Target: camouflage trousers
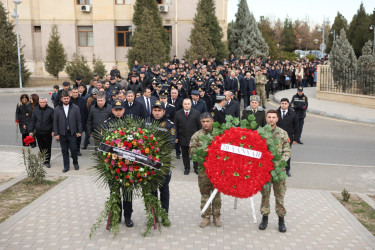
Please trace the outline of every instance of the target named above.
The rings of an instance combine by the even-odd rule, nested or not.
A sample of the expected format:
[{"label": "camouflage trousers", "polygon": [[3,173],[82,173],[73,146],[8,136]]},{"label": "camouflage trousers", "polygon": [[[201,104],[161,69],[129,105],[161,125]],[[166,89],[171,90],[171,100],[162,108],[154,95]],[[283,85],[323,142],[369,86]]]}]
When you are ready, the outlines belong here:
[{"label": "camouflage trousers", "polygon": [[[283,217],[286,216],[286,210],[284,206],[284,198],[286,190],[286,184],[285,180],[277,182],[272,182],[274,193],[276,205],[275,208],[276,212],[279,217]],[[260,210],[262,215],[269,215],[270,213],[270,197],[271,189],[270,187],[268,191],[265,187],[261,190],[262,197],[261,206]]]},{"label": "camouflage trousers", "polygon": [[[200,189],[201,197],[201,211],[209,198],[214,189],[213,185],[212,184],[204,171],[199,171],[198,178],[198,184]],[[221,197],[219,191],[214,198],[212,202],[207,209],[204,214],[201,214],[202,218],[209,218],[211,215],[216,216],[220,216],[221,204]]]},{"label": "camouflage trousers", "polygon": [[260,101],[259,106],[265,106],[266,104],[266,94],[265,85],[263,85],[257,84],[256,87],[256,92],[259,97],[260,97]]}]

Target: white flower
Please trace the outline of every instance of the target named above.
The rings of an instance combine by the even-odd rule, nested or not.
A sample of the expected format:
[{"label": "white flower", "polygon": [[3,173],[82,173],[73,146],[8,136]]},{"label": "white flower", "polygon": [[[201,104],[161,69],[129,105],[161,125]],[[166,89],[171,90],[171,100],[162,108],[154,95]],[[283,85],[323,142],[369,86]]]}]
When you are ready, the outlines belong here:
[{"label": "white flower", "polygon": [[128,135],[127,140],[131,141],[132,139],[133,141],[133,136],[132,135]]}]

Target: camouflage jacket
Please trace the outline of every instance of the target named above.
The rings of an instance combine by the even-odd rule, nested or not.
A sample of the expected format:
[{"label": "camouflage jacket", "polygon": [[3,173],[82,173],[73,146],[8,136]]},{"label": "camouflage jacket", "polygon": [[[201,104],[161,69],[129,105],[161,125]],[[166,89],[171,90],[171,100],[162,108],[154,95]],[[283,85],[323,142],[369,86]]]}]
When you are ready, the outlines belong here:
[{"label": "camouflage jacket", "polygon": [[[258,85],[266,85],[267,81],[267,79],[265,75],[261,74],[262,75],[255,76],[255,84]],[[262,83],[259,83],[260,82]]]},{"label": "camouflage jacket", "polygon": [[202,144],[200,138],[203,135],[212,134],[212,130],[207,130],[201,129],[194,133],[190,141],[189,150],[190,155],[193,155],[196,149],[197,149],[202,146]]},{"label": "camouflage jacket", "polygon": [[274,139],[279,138],[280,142],[277,146],[278,150],[278,151],[282,156],[282,160],[288,161],[287,160],[290,158],[291,154],[290,144],[290,140],[286,131],[276,126],[271,132],[272,134],[272,138]]}]

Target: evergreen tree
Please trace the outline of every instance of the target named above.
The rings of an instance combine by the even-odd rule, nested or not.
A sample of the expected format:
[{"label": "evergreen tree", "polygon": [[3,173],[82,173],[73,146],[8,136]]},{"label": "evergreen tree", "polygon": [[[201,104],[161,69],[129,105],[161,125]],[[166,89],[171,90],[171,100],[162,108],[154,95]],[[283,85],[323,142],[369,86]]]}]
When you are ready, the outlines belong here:
[{"label": "evergreen tree", "polygon": [[49,41],[46,50],[45,67],[46,71],[58,80],[59,71],[60,73],[64,68],[67,62],[67,56],[65,52],[64,48],[61,42],[60,41],[60,36],[58,31],[58,27],[55,23],[52,27],[52,31],[51,32]]},{"label": "evergreen tree", "polygon": [[[163,43],[166,50],[166,53],[167,57],[162,59],[162,61],[169,60],[169,56],[171,48],[171,45],[169,41],[169,35],[167,31],[165,29],[163,25],[162,19],[160,16],[158,8],[157,1],[153,0],[136,0],[135,2],[134,9],[133,18],[132,20],[134,25],[138,28],[138,26],[145,22],[145,15],[144,10],[149,10],[149,15],[151,15],[151,20],[155,25],[155,29],[157,29],[160,34],[161,34]],[[128,62],[129,68],[131,68],[134,62],[133,60],[132,62]],[[149,34],[154,34],[150,32]],[[133,45],[135,44],[131,43],[133,47]]]},{"label": "evergreen tree", "polygon": [[213,46],[215,50],[214,54],[216,57],[217,61],[222,61],[225,56],[226,58],[226,49],[224,44],[222,40],[223,36],[223,32],[221,27],[219,25],[218,19],[216,15],[215,6],[215,4],[213,0],[202,0],[198,2],[197,12],[198,11],[202,11],[202,14],[204,18],[204,22],[203,26],[207,27],[209,32],[208,33],[208,37],[210,42]]},{"label": "evergreen tree", "polygon": [[350,23],[348,31],[348,37],[349,41],[352,45],[356,55],[358,58],[361,54],[361,52],[362,48],[366,42],[372,38],[370,32],[369,34],[368,28],[370,24],[370,17],[366,12],[362,2],[357,12],[353,17],[352,21]]},{"label": "evergreen tree", "polygon": [[343,15],[339,12],[338,12],[334,20],[334,22],[331,28],[330,32],[328,36],[328,40],[327,44],[326,53],[329,54],[332,48],[333,43],[334,39],[333,34],[333,30],[335,31],[335,35],[338,37],[339,36],[339,32],[343,29],[344,29],[346,33],[348,30],[348,25],[347,21]]},{"label": "evergreen tree", "polygon": [[93,56],[93,73],[97,73],[99,77],[99,79],[102,79],[105,75],[107,72],[104,64],[100,58],[96,58],[94,54]]},{"label": "evergreen tree", "polygon": [[[0,2],[0,59],[0,74],[1,76],[0,87],[4,88],[11,87],[19,87],[19,70],[18,57],[17,40],[17,36],[14,32],[14,25],[8,21],[7,14],[3,6],[3,2]],[[26,84],[31,74],[25,66],[25,61],[24,56],[22,53],[22,46],[21,48],[21,69],[22,83]]]},{"label": "evergreen tree", "polygon": [[284,22],[282,35],[281,40],[282,49],[285,51],[290,52],[294,51],[295,47],[295,42],[294,31],[292,21],[287,17]]},{"label": "evergreen tree", "polygon": [[214,55],[215,51],[214,47],[211,43],[207,36],[209,29],[204,26],[205,21],[205,17],[203,16],[203,12],[199,10],[199,7],[197,7],[197,11],[195,15],[189,41],[191,45],[189,49],[185,50],[185,54],[184,56],[188,62],[192,63],[194,60],[199,59],[203,57],[208,58]]},{"label": "evergreen tree", "polygon": [[261,32],[269,48],[269,55],[270,55],[272,59],[279,59],[280,57],[280,52],[278,47],[277,46],[277,42],[275,37],[275,33],[272,28],[271,25],[271,21],[267,18],[261,17],[260,20],[259,25],[259,29]]},{"label": "evergreen tree", "polygon": [[72,61],[69,61],[66,66],[65,70],[68,75],[70,80],[74,83],[77,76],[81,76],[83,81],[86,85],[90,84],[90,81],[92,77],[92,72],[88,64],[86,59],[83,55],[79,55],[75,53],[72,58]]},{"label": "evergreen tree", "polygon": [[227,36],[228,46],[230,53],[234,53],[234,51],[231,51],[231,47],[232,47],[231,43],[233,40],[231,39],[233,32],[234,26],[234,22],[232,19],[232,21],[228,23],[227,30]]},{"label": "evergreen tree", "polygon": [[367,94],[371,91],[371,87],[375,86],[375,80],[374,76],[375,70],[375,56],[372,49],[373,42],[371,40],[367,42],[366,41],[365,45],[362,50],[362,55],[359,57],[358,62],[358,75],[357,77],[358,87],[362,90],[362,94],[366,95]]},{"label": "evergreen tree", "polygon": [[230,49],[238,59],[241,56],[250,57],[254,56],[257,57],[261,56],[264,57],[268,56],[268,46],[261,33],[258,27],[258,25],[252,13],[250,13],[246,0],[241,0],[238,6],[238,10],[236,14],[236,19],[231,36],[231,40],[229,41]]},{"label": "evergreen tree", "polygon": [[334,41],[329,59],[333,72],[333,76],[335,83],[345,91],[348,87],[352,86],[352,84],[357,66],[357,60],[353,48],[349,42],[346,37],[346,33],[344,29],[342,29],[338,38]]},{"label": "evergreen tree", "polygon": [[150,10],[144,8],[143,12],[144,16],[142,22],[138,25],[136,30],[131,39],[131,43],[133,46],[128,52],[128,65],[130,69],[135,61],[138,61],[140,65],[147,63],[151,65],[160,64],[164,62],[168,56],[167,51],[164,45],[163,36],[161,31],[158,26],[158,24],[154,22],[152,14]]}]

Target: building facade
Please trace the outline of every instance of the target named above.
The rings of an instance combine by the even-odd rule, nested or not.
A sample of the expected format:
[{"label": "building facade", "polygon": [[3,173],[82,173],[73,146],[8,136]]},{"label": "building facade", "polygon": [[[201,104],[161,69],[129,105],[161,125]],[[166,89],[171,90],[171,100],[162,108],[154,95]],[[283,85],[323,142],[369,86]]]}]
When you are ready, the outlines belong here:
[{"label": "building facade", "polygon": [[[62,43],[68,56],[68,61],[76,53],[84,55],[90,63],[94,55],[102,60],[109,71],[113,64],[117,64],[121,72],[127,71],[127,53],[131,45],[129,39],[135,27],[132,23],[135,0],[66,0],[62,1],[52,0],[24,0],[18,6],[19,31],[27,66],[34,76],[49,76],[44,67],[44,59],[46,55],[46,49],[53,24],[57,24]],[[183,57],[185,49],[190,46],[189,39],[198,0],[157,0],[159,10],[165,28],[170,34],[169,38],[171,42],[171,58],[175,55],[179,58]],[[227,0],[216,0],[216,15],[225,34],[227,29]],[[9,13],[8,18],[13,19],[10,15],[13,11],[14,3],[10,0],[1,0]],[[63,71],[61,76],[67,75]],[[226,39],[226,33],[223,38]]]}]

